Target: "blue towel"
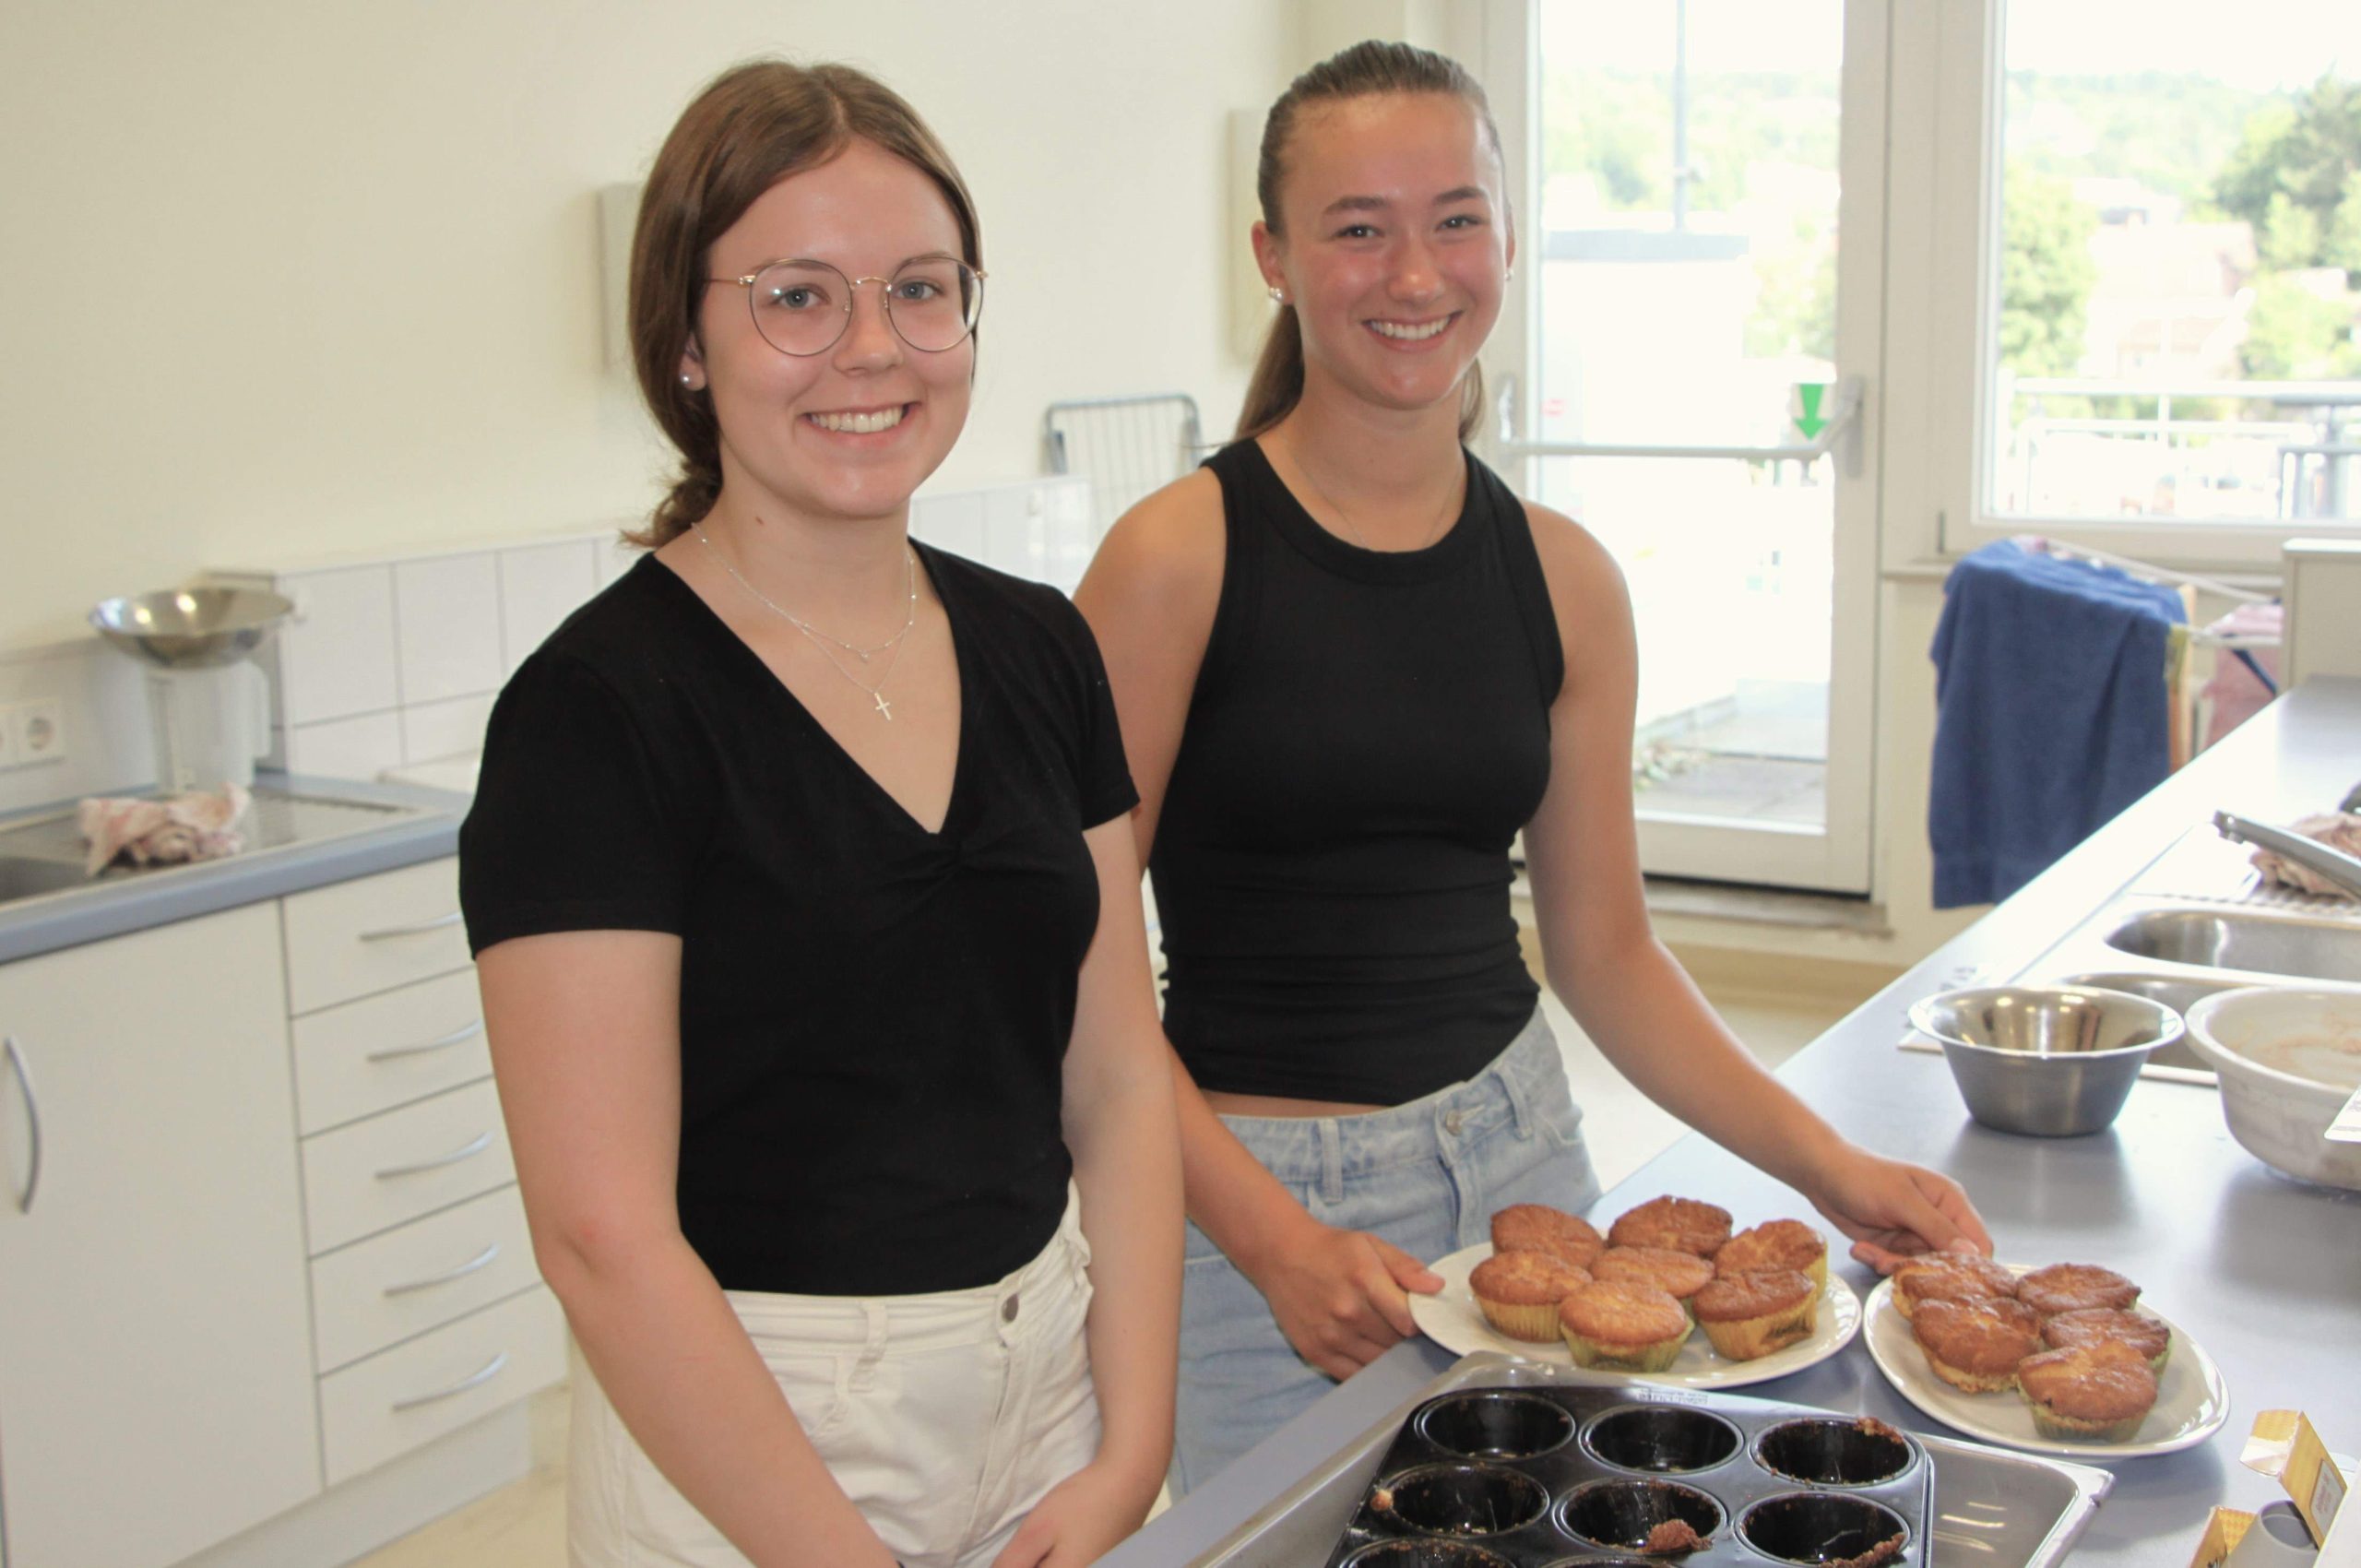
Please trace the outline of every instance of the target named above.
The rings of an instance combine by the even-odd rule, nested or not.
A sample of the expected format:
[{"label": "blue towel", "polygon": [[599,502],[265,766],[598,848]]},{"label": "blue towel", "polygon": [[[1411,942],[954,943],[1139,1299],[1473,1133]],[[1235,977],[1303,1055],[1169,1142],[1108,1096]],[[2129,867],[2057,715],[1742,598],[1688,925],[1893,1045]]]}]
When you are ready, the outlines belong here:
[{"label": "blue towel", "polygon": [[2013,892],[2165,778],[2170,766],[2165,673],[2170,627],[2185,622],[2177,593],[2118,570],[2026,551],[2011,540],[1979,549],[1954,564],[1930,654],[1938,669],[1938,716],[1928,809],[1936,909],[1995,902]]}]

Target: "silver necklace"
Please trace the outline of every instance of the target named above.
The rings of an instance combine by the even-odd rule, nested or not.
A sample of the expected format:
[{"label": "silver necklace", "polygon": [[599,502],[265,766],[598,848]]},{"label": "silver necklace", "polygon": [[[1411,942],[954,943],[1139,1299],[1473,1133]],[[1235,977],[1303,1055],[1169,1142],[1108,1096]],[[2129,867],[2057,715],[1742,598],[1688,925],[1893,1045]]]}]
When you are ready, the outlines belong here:
[{"label": "silver necklace", "polygon": [[[875,709],[887,722],[892,720],[890,701],[882,695],[882,689],[893,673],[907,636],[916,621],[915,553],[905,544],[907,615],[903,626],[883,642],[866,650],[816,627],[776,603],[747,579],[694,524],[691,528],[698,540],[749,594],[803,635],[842,677],[870,696]],[[873,685],[861,681],[829,650],[829,642],[846,649],[866,665],[873,654],[892,648],[892,657]]]},{"label": "silver necklace", "polygon": [[[1354,523],[1348,513],[1328,494],[1299,457],[1290,452],[1290,460],[1322,499],[1343,523],[1353,542],[1364,550],[1375,552]],[[1447,498],[1443,510],[1430,530],[1412,551],[1418,551],[1431,547],[1446,530],[1456,509]]]}]

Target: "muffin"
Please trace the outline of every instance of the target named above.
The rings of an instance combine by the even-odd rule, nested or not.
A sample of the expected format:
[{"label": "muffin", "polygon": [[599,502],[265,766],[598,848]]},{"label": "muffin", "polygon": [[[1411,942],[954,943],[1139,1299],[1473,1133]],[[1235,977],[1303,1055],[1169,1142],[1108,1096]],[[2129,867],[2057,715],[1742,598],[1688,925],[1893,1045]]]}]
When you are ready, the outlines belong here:
[{"label": "muffin", "polygon": [[1601,1370],[1655,1372],[1669,1369],[1691,1333],[1691,1319],[1679,1301],[1659,1289],[1636,1281],[1594,1281],[1565,1299],[1559,1306],[1560,1332],[1577,1365]]},{"label": "muffin", "polygon": [[1606,1244],[1596,1229],[1580,1218],[1541,1204],[1518,1204],[1496,1211],[1489,1223],[1494,1252],[1534,1251],[1553,1253],[1576,1267],[1587,1270]]},{"label": "muffin", "polygon": [[1657,1247],[1689,1253],[1708,1259],[1730,1238],[1731,1218],[1727,1211],[1716,1206],[1694,1200],[1668,1195],[1645,1202],[1615,1219],[1607,1237],[1610,1246]]},{"label": "muffin", "polygon": [[1809,1275],[1817,1289],[1826,1288],[1827,1242],[1812,1227],[1794,1219],[1774,1219],[1734,1235],[1713,1256],[1716,1274],[1732,1275],[1763,1269],[1795,1269]]},{"label": "muffin", "polygon": [[2157,1399],[2157,1374],[2134,1346],[2119,1340],[2102,1340],[2047,1350],[2025,1358],[2016,1372],[2021,1391],[2030,1406],[2036,1429],[2045,1436],[2116,1443],[2130,1441]]},{"label": "muffin", "polygon": [[1558,1302],[1591,1281],[1591,1275],[1551,1253],[1533,1251],[1501,1251],[1477,1264],[1469,1276],[1470,1290],[1487,1320],[1502,1334],[1520,1340],[1548,1342],[1559,1337]]},{"label": "muffin", "polygon": [[2160,1376],[2169,1357],[2170,1328],[2158,1319],[2133,1311],[2110,1308],[2086,1308],[2058,1313],[2044,1320],[2042,1333],[2047,1346],[2055,1348],[2115,1340],[2130,1345]]},{"label": "muffin", "polygon": [[1978,1297],[1922,1301],[1911,1321],[1913,1332],[1932,1371],[1949,1384],[1969,1393],[1998,1392],[2014,1386],[2018,1362],[2043,1349],[2038,1314],[2022,1302],[2008,1298]]},{"label": "muffin", "polygon": [[1798,1269],[1763,1269],[1719,1276],[1698,1290],[1690,1305],[1716,1353],[1733,1360],[1751,1360],[1809,1336],[1816,1329],[1816,1311],[1821,1288]]},{"label": "muffin", "polygon": [[1616,1245],[1600,1253],[1591,1271],[1597,1279],[1642,1283],[1657,1287],[1689,1308],[1692,1296],[1714,1277],[1714,1265],[1691,1253],[1667,1248]]},{"label": "muffin", "polygon": [[2012,1299],[2016,1293],[2017,1277],[2006,1267],[1976,1253],[1940,1253],[1911,1260],[1898,1267],[1892,1276],[1892,1303],[1906,1320],[1913,1318],[1919,1304],[1925,1301],[1980,1298]]},{"label": "muffin", "polygon": [[2017,1282],[2016,1296],[2045,1316],[2095,1308],[2129,1309],[2138,1298],[2141,1287],[2114,1271],[2090,1265],[2058,1264],[2027,1272]]}]

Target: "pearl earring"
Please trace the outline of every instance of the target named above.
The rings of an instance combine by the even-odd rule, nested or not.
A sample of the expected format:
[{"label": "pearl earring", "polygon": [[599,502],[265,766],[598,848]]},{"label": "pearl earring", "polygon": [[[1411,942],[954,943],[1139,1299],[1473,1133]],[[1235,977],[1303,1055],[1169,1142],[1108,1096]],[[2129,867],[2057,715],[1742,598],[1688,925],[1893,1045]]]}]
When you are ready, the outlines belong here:
[{"label": "pearl earring", "polygon": [[1269,297],[1273,302],[1283,304],[1287,302],[1284,290],[1277,286],[1271,286],[1267,291]]},{"label": "pearl earring", "polygon": [[694,378],[691,374],[684,373],[680,377],[681,385],[685,388],[694,389]]}]

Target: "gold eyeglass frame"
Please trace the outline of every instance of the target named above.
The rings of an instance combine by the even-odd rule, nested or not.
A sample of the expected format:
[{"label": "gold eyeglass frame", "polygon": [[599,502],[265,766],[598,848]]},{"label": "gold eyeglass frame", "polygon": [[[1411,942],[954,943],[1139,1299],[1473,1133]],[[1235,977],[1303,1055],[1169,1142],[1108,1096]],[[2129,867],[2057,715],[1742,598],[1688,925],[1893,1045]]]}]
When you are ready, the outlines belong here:
[{"label": "gold eyeglass frame", "polygon": [[[980,321],[987,273],[957,257],[933,252],[906,258],[897,267],[896,276],[914,263],[935,260],[949,261],[967,271],[977,281],[975,311],[959,338],[938,349],[924,348],[908,339],[893,314],[890,291],[894,276],[849,278],[834,265],[813,257],[783,257],[765,262],[753,273],[737,277],[710,277],[706,282],[735,285],[744,290],[751,319],[765,344],[790,357],[814,357],[835,349],[849,328],[860,287],[873,280],[881,285],[881,302],[887,323],[896,338],[913,351],[928,353],[949,352],[972,338]],[[800,351],[782,348],[763,331],[752,288],[764,272],[781,266],[822,267],[847,281],[848,288],[836,334],[818,349]]]}]

